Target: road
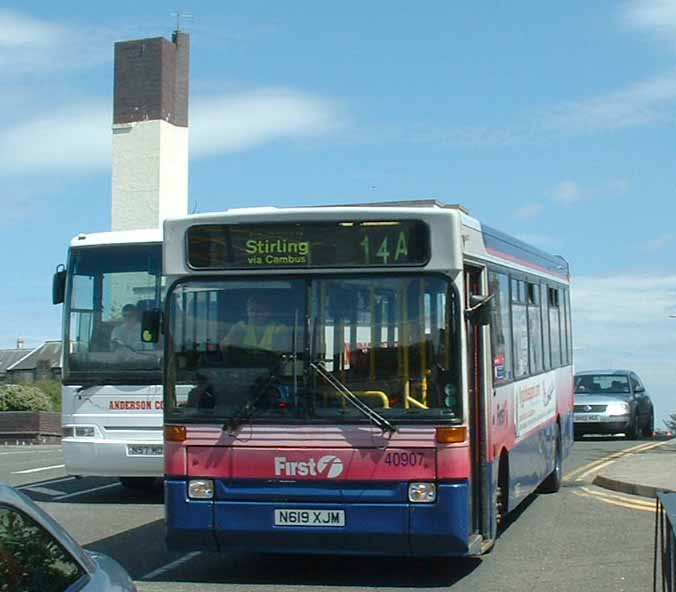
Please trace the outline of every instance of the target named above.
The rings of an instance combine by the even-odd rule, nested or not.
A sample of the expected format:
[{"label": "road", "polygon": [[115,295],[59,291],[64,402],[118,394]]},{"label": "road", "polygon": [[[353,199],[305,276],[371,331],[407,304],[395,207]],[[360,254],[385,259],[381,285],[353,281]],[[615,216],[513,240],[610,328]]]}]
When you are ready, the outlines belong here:
[{"label": "road", "polygon": [[62,453],[58,446],[0,448],[0,479],[22,488],[60,522],[85,547],[111,555],[121,562],[134,578],[141,592],[252,591],[311,591],[320,586],[323,591],[390,590],[430,590],[523,592],[532,590],[563,591],[577,590],[612,591],[648,589],[652,584],[652,550],[654,517],[647,503],[620,496],[612,496],[582,482],[594,477],[586,468],[613,453],[638,444],[614,439],[591,439],[576,443],[572,454],[565,462],[566,483],[558,494],[532,496],[520,510],[491,553],[479,559],[428,560],[420,559],[196,554],[169,553],[164,546],[162,492],[138,493],[127,491],[114,480],[105,478],[74,479],[64,476]]}]

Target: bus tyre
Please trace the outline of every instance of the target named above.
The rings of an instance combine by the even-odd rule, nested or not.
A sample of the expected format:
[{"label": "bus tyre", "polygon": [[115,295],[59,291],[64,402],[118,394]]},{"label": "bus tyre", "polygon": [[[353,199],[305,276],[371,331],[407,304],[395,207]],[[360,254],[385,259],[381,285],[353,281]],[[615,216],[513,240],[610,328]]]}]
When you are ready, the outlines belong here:
[{"label": "bus tyre", "polygon": [[652,438],[654,431],[654,412],[651,412],[650,417],[646,425],[642,430],[642,435],[647,438]]},{"label": "bus tyre", "polygon": [[124,487],[131,490],[138,491],[148,491],[152,490],[155,483],[156,479],[152,477],[120,477],[119,480]]},{"label": "bus tyre", "polygon": [[561,430],[560,425],[557,423],[556,432],[555,455],[555,463],[554,468],[540,486],[540,492],[545,493],[555,493],[559,491],[562,483],[562,453]]}]

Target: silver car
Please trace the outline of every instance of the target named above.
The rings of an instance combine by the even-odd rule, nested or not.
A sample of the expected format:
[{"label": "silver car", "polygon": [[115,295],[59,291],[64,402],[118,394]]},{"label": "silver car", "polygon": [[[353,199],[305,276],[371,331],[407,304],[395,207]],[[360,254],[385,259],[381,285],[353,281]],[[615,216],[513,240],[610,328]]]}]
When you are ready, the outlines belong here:
[{"label": "silver car", "polygon": [[652,437],[654,429],[654,414],[653,405],[644,385],[636,373],[630,370],[595,370],[576,373],[575,381],[574,429],[576,437],[586,434],[613,434],[623,432],[628,439],[637,439],[641,433],[644,437]]},{"label": "silver car", "polygon": [[66,592],[138,592],[128,574],[116,561],[105,555],[83,550],[73,538],[55,521],[30,499],[7,484],[0,482],[0,590],[11,592],[17,591]]}]

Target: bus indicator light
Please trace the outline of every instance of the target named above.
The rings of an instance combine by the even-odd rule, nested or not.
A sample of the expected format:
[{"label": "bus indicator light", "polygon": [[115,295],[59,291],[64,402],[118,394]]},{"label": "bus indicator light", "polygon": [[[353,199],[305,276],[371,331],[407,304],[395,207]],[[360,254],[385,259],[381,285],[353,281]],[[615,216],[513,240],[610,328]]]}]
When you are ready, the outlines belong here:
[{"label": "bus indicator light", "polygon": [[457,427],[440,427],[436,429],[436,441],[440,443],[461,443],[466,441],[467,437],[467,428],[464,426]]},{"label": "bus indicator light", "polygon": [[184,442],[187,438],[187,434],[186,427],[181,425],[166,425],[164,429],[164,435],[166,441],[175,442]]}]

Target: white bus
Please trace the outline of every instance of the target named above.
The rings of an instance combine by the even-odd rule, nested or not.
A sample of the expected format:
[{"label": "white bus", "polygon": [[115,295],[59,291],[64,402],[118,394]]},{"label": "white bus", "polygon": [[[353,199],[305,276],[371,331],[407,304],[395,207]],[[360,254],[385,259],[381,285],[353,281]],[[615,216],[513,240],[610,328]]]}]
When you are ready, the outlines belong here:
[{"label": "white bus", "polygon": [[86,234],[80,234],[71,241],[67,268],[56,272],[54,280],[54,303],[63,303],[63,364],[62,417],[65,470],[69,475],[118,477],[125,486],[136,489],[149,487],[163,472],[161,368],[162,363],[161,345],[141,343],[140,324],[142,311],[161,306],[163,291],[161,229]]}]

